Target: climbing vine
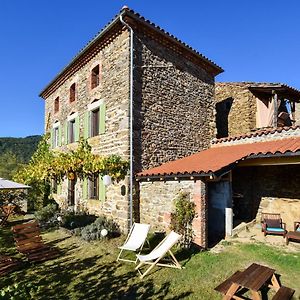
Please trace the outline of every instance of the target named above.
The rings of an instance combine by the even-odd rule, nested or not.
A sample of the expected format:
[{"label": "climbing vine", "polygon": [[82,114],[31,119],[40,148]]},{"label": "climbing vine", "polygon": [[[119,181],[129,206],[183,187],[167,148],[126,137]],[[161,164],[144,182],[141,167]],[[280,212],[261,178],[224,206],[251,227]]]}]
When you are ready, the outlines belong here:
[{"label": "climbing vine", "polygon": [[193,234],[192,223],[196,215],[195,206],[196,206],[194,202],[190,201],[189,197],[189,193],[181,192],[175,200],[174,202],[175,210],[171,214],[171,229],[177,232],[183,236],[180,242],[181,245],[187,248],[189,248],[193,239]]},{"label": "climbing vine", "polygon": [[21,167],[14,177],[15,181],[23,183],[32,186],[35,192],[45,199],[49,196],[49,183],[51,179],[55,179],[60,182],[63,178],[72,178],[76,176],[80,178],[86,177],[90,177],[94,174],[102,175],[110,175],[113,181],[118,181],[124,179],[128,171],[129,163],[117,155],[102,156],[92,153],[91,147],[86,140],[80,140],[77,148],[68,152],[56,151],[51,150],[48,141],[50,136],[46,134],[40,142],[36,151],[28,164]]}]

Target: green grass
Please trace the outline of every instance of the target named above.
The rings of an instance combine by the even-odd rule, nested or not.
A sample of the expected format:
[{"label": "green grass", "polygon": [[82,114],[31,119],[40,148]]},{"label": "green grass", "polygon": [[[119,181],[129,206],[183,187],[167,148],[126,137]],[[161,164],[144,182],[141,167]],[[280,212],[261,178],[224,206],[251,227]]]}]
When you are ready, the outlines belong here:
[{"label": "green grass", "polygon": [[[44,239],[61,250],[61,257],[36,265],[26,263],[21,270],[1,278],[0,283],[0,288],[16,282],[23,284],[31,282],[40,288],[33,299],[180,299],[195,299],[206,300],[222,299],[221,295],[214,291],[214,287],[235,271],[246,267],[254,261],[272,267],[280,274],[282,284],[297,290],[294,299],[300,299],[300,253],[287,253],[262,244],[235,244],[226,243],[224,251],[217,254],[210,252],[200,252],[196,253],[178,252],[177,256],[185,268],[181,270],[162,268],[155,268],[144,280],[140,279],[132,264],[115,262],[118,251],[117,246],[121,244],[124,238],[119,238],[108,241],[89,243],[83,241],[76,237],[71,236],[61,230],[44,233]],[[9,228],[0,229],[0,253],[21,257],[15,250]]]}]

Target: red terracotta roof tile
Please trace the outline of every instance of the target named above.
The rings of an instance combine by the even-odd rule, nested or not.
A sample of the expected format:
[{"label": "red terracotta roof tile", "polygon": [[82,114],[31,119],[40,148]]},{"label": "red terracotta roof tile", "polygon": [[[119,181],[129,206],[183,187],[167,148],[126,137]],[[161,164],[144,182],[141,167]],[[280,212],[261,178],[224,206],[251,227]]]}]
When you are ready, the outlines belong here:
[{"label": "red terracotta roof tile", "polygon": [[284,127],[272,128],[261,129],[248,133],[240,135],[227,137],[223,138],[217,139],[212,140],[212,144],[217,144],[230,141],[240,140],[242,139],[268,135],[276,133],[280,133],[284,131],[290,131],[300,129],[300,126],[298,125],[296,126],[288,126]]},{"label": "red terracotta roof tile", "polygon": [[252,155],[257,155],[261,154],[265,155],[270,154],[284,154],[289,152],[294,153],[300,150],[300,137],[294,137],[273,141],[261,142],[223,146],[208,149],[184,158],[169,162],[162,165],[142,172],[136,175],[139,177],[152,176],[176,175],[193,174],[208,174],[217,172]]}]

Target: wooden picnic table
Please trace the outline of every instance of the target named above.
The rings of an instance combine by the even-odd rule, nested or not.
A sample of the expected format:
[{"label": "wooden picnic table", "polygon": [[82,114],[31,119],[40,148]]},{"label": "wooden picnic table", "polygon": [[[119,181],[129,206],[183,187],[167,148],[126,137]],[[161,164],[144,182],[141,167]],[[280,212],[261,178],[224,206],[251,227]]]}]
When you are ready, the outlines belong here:
[{"label": "wooden picnic table", "polygon": [[275,275],[275,270],[268,267],[253,263],[246,269],[244,271],[238,272],[231,278],[229,284],[229,288],[225,294],[223,298],[224,300],[235,299],[245,299],[238,296],[236,293],[242,289],[242,288],[247,289],[250,291],[252,299],[256,300],[260,300],[262,299],[260,295],[259,291],[262,287],[266,285],[276,291],[280,290],[280,285]]}]

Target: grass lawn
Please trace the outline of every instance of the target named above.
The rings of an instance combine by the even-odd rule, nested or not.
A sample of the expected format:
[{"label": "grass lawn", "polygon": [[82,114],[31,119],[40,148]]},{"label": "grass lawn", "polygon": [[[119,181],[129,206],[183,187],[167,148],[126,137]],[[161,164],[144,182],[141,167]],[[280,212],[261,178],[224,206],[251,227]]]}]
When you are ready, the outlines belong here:
[{"label": "grass lawn", "polygon": [[[0,288],[17,282],[21,284],[31,282],[39,288],[33,299],[166,299],[196,299],[205,300],[222,299],[221,295],[214,291],[214,287],[238,269],[242,269],[255,262],[270,266],[276,270],[281,275],[280,279],[283,285],[296,289],[296,293],[293,299],[300,299],[300,253],[289,253],[261,244],[225,244],[225,249],[222,253],[202,252],[187,255],[184,251],[176,254],[185,268],[181,270],[156,268],[141,281],[132,264],[115,262],[118,251],[117,246],[122,243],[125,237],[99,242],[87,243],[61,230],[55,230],[43,234],[44,239],[61,250],[61,256],[57,259],[38,264],[25,264],[23,268],[1,278],[0,283]],[[21,257],[15,250],[11,234],[9,228],[0,228],[0,253]]]}]

